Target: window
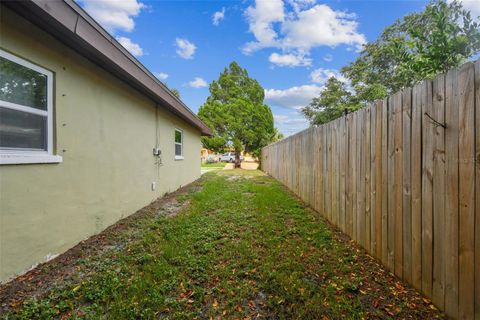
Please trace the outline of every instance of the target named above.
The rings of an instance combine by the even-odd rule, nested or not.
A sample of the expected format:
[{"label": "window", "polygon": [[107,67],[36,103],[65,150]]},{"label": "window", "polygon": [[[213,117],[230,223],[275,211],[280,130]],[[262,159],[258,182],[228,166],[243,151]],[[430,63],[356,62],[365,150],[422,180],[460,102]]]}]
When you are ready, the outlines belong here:
[{"label": "window", "polygon": [[53,154],[53,121],[52,114],[53,76],[51,72],[4,51],[0,49],[0,164],[38,163],[61,162],[62,158]]},{"label": "window", "polygon": [[183,131],[179,129],[175,129],[175,159],[178,160],[184,159],[183,154]]}]

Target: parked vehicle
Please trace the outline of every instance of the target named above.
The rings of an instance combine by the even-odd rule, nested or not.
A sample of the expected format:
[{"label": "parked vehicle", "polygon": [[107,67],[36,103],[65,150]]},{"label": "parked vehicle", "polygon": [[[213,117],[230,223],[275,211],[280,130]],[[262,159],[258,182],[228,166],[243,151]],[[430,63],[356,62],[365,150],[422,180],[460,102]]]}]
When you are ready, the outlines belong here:
[{"label": "parked vehicle", "polygon": [[[225,162],[234,162],[235,160],[235,152],[229,152],[225,153],[221,156],[220,161]],[[243,155],[240,155],[240,161],[243,161],[244,159]]]}]

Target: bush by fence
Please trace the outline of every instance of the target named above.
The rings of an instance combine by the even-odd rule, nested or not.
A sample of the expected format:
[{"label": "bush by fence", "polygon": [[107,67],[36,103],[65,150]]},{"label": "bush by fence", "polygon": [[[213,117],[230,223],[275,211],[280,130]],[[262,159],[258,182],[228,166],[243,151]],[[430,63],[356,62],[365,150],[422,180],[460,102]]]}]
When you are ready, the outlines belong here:
[{"label": "bush by fence", "polygon": [[397,93],[382,101],[324,125],[311,128],[266,147],[262,151],[262,169],[283,183],[325,217],[381,261],[387,268],[422,292],[451,317],[462,319],[480,319],[480,61],[467,63],[460,68]]}]

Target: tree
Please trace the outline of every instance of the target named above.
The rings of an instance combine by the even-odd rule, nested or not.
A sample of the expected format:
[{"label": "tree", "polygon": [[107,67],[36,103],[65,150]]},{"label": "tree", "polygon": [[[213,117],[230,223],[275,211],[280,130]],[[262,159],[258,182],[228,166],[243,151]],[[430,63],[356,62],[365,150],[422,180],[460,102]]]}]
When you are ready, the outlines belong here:
[{"label": "tree", "polygon": [[180,99],[180,92],[175,88],[169,88],[169,89],[174,96]]},{"label": "tree", "polygon": [[199,110],[198,115],[213,131],[213,137],[205,137],[201,139],[204,146],[217,152],[221,152],[226,148],[232,148],[236,151],[235,167],[240,167],[240,151],[246,151],[256,156],[260,155],[261,148],[270,143],[274,137],[275,131],[272,112],[268,106],[264,104],[264,90],[256,80],[249,77],[247,71],[239,66],[236,62],[232,62],[220,75],[218,80],[211,83],[209,87],[210,95]]},{"label": "tree", "polygon": [[461,4],[457,1],[448,3],[444,0],[433,0],[428,4],[423,12],[410,14],[386,28],[377,40],[365,45],[359,57],[352,63],[342,69],[342,73],[350,80],[359,102],[371,102],[377,99],[381,99],[403,88],[412,86],[417,82],[427,78],[433,78],[437,73],[445,72],[454,67],[458,67],[480,50],[480,34],[479,25],[471,16],[470,12],[463,9]]},{"label": "tree", "polygon": [[350,83],[352,94],[347,90],[345,85],[335,80],[329,79],[324,90],[307,106],[302,111],[312,125],[328,122],[340,116],[344,110],[355,110],[366,104],[385,97],[404,88],[409,87],[426,78],[432,78],[437,74],[459,66],[480,51],[480,36],[479,23],[472,19],[470,12],[463,9],[461,4],[457,0],[449,3],[444,0],[432,0],[422,12],[410,14],[386,28],[376,41],[364,45],[359,57],[349,65],[342,68],[342,73]]},{"label": "tree", "polygon": [[271,142],[275,142],[280,140],[284,138],[284,135],[275,128],[274,130],[274,134]]},{"label": "tree", "polygon": [[325,87],[318,97],[313,98],[310,104],[302,109],[304,116],[309,120],[311,125],[319,125],[333,120],[341,116],[346,112],[350,112],[358,109],[362,106],[355,102],[351,94],[347,89],[346,84],[339,80],[333,77],[328,79]]}]

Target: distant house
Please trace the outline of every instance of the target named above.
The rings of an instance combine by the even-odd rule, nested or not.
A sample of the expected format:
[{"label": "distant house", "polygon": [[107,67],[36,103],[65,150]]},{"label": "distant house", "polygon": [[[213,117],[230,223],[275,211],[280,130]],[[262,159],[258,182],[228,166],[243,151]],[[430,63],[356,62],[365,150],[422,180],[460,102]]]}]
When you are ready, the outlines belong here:
[{"label": "distant house", "polygon": [[36,264],[65,251],[81,241],[134,212],[159,197],[197,179],[200,175],[200,137],[211,133],[209,128],[142,65],[73,1],[36,0],[32,1],[1,1],[0,9],[0,278],[2,282],[29,269]]}]

